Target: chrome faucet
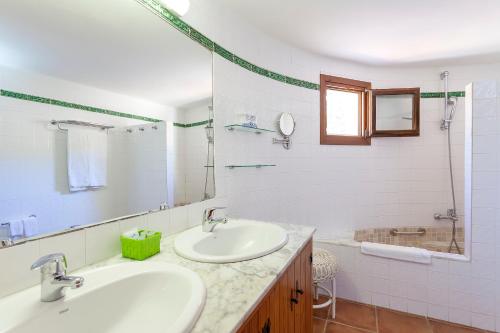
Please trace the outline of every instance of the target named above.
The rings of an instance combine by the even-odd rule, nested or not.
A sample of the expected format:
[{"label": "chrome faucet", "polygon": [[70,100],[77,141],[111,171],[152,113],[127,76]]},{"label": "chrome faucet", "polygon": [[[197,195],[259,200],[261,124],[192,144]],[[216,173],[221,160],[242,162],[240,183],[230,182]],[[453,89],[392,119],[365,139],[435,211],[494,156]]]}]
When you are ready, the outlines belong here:
[{"label": "chrome faucet", "polygon": [[53,253],[40,258],[31,266],[31,270],[40,269],[41,271],[41,302],[50,302],[58,300],[65,296],[65,288],[70,288],[75,289],[80,288],[84,282],[84,277],[66,276],[66,268],[67,264],[65,255],[61,253]]},{"label": "chrome faucet", "polygon": [[450,220],[453,222],[455,222],[459,220],[459,218],[457,217],[455,209],[448,209],[447,212],[447,216],[435,213],[434,215],[434,219],[437,220]]},{"label": "chrome faucet", "polygon": [[213,207],[211,208],[207,208],[205,209],[203,214],[202,229],[203,232],[213,232],[214,229],[216,225],[220,223],[224,224],[227,223],[227,218],[213,218],[213,214],[216,210],[221,209],[225,209],[225,207]]}]

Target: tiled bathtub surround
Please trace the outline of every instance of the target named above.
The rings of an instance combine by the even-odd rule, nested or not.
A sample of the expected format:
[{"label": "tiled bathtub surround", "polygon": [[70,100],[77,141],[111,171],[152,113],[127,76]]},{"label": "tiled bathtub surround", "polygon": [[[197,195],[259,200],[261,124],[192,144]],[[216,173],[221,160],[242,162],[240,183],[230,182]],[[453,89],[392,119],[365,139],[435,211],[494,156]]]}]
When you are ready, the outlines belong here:
[{"label": "tiled bathtub surround", "polygon": [[[391,235],[391,230],[395,228],[377,228],[356,230],[354,236],[354,240],[358,242],[362,242],[364,241],[378,243],[404,246],[417,247],[439,252],[448,252],[448,248],[452,238],[452,231],[450,226],[443,227],[425,226],[415,226],[411,227],[396,227],[397,231],[402,232],[418,232],[421,228],[425,229],[425,235]],[[464,227],[457,227],[456,239],[463,254],[464,247]],[[457,253],[454,247],[452,253]]]}]

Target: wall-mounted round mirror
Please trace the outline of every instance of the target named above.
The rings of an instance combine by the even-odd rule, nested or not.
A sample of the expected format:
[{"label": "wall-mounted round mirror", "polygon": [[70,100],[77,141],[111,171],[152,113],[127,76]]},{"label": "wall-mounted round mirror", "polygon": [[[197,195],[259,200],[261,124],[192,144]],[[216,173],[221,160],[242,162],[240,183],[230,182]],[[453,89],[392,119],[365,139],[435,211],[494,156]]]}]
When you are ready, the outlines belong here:
[{"label": "wall-mounted round mirror", "polygon": [[289,113],[287,112],[283,112],[285,113],[282,113],[279,119],[279,129],[282,135],[285,136],[289,136],[294,132],[295,128],[295,122],[293,116]]},{"label": "wall-mounted round mirror", "polygon": [[293,133],[295,129],[295,122],[293,117],[290,113],[286,112],[285,112],[280,115],[278,123],[278,127],[280,134],[285,138],[281,139],[277,139],[275,138],[274,137],[273,142],[274,143],[282,144],[285,149],[290,149],[290,137]]}]

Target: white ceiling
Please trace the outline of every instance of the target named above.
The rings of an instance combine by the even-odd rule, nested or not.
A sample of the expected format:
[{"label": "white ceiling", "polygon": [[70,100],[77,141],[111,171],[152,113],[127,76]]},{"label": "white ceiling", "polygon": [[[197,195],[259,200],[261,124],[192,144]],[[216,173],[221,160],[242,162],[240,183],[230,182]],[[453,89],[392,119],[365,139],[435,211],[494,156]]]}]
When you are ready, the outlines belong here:
[{"label": "white ceiling", "polygon": [[424,64],[443,65],[452,63],[461,64],[492,62],[500,61],[500,0],[494,0],[341,0],[216,0],[231,9],[264,32],[298,47],[322,55],[375,65],[395,65]]},{"label": "white ceiling", "polygon": [[211,53],[176,30],[133,0],[43,0],[0,0],[0,64],[18,67],[86,85],[132,96],[171,106],[180,106],[207,98],[212,95],[212,58]]}]

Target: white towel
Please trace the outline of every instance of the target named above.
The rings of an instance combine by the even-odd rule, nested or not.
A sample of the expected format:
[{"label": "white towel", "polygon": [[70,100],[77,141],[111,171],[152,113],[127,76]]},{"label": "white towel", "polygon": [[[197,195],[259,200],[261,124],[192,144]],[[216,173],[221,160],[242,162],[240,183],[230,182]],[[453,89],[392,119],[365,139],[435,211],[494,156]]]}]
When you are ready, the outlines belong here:
[{"label": "white towel", "polygon": [[24,237],[24,227],[23,220],[21,219],[19,220],[15,220],[9,221],[10,233],[11,238],[19,238]]},{"label": "white towel", "polygon": [[67,145],[68,161],[68,174],[69,188],[71,192],[99,188],[107,185],[107,136],[106,132],[99,129],[90,129],[70,128],[68,131],[68,141]]},{"label": "white towel", "polygon": [[362,242],[361,247],[361,252],[364,254],[388,258],[400,260],[420,263],[427,264],[431,264],[431,256],[428,250],[420,248],[412,247],[408,247],[385,244],[376,243],[368,242]]},{"label": "white towel", "polygon": [[30,216],[24,219],[23,218],[24,236],[27,237],[31,237],[37,235],[39,232],[37,220],[36,216]]}]

